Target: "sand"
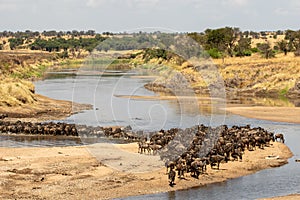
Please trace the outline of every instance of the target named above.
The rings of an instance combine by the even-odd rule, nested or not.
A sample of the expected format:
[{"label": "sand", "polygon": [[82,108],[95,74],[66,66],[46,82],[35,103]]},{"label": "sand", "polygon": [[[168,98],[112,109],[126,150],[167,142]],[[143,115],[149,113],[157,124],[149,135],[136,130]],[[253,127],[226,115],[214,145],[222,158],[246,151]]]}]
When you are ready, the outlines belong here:
[{"label": "sand", "polygon": [[[266,168],[277,167],[287,163],[287,159],[293,156],[288,147],[281,143],[276,142],[269,147],[250,152],[246,151],[242,162],[237,161],[221,164],[220,170],[213,170],[208,167],[207,173],[200,175],[199,179],[196,179],[187,174],[183,180],[175,179],[176,184],[173,188],[169,186],[165,168],[162,167],[153,171],[134,173],[126,171],[125,172],[106,166],[90,153],[91,146],[63,147],[41,148],[0,148],[0,199],[105,199],[171,191],[190,188],[218,182],[222,182],[228,179],[235,178],[250,174]],[[116,145],[120,152],[125,151],[131,155],[130,159],[135,162],[140,155],[137,152],[137,143]],[[268,155],[279,156],[279,159],[266,159]],[[150,159],[152,155],[142,155]]]},{"label": "sand", "polygon": [[275,121],[279,122],[300,123],[300,107],[270,107],[254,106],[252,107],[228,107],[227,106],[226,111],[239,115],[251,118],[255,118],[259,119]]},{"label": "sand", "polygon": [[262,200],[300,200],[300,194],[292,194],[290,195],[277,197],[267,198],[259,199]]}]

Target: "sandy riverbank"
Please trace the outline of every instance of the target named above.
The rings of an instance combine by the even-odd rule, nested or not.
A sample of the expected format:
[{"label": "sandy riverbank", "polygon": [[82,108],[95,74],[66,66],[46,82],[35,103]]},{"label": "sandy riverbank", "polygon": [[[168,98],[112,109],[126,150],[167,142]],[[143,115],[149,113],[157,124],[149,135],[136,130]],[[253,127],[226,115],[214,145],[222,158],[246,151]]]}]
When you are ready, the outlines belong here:
[{"label": "sandy riverbank", "polygon": [[[218,109],[224,109],[228,112],[246,117],[274,121],[281,122],[296,123],[300,123],[300,107],[286,107],[264,106],[252,106],[241,104],[226,103],[226,101],[222,99],[216,98],[193,96],[167,96],[163,95],[155,96],[147,96],[125,95],[115,95],[116,97],[143,100],[143,99],[148,100],[170,100],[183,101],[185,100],[198,101],[199,107],[209,106],[212,107],[217,106],[215,105],[222,106]],[[214,101],[214,104],[211,102]]]},{"label": "sandy riverbank", "polygon": [[262,200],[300,200],[300,194],[292,194],[290,195],[277,197],[267,198],[259,199]]},{"label": "sandy riverbank", "polygon": [[279,122],[300,123],[300,108],[298,107],[273,107],[259,106],[255,106],[253,107],[228,107],[227,106],[226,111],[239,115],[251,118],[255,118],[259,119],[275,121]]},{"label": "sandy riverbank", "polygon": [[[168,185],[167,175],[164,167],[157,170],[137,173],[132,173],[119,171],[106,166],[98,161],[90,152],[90,147],[64,147],[42,148],[0,148],[0,198],[5,199],[106,199],[136,195],[164,192],[200,186],[213,183],[226,181],[227,179],[234,178],[250,174],[263,169],[280,166],[287,163],[287,158],[291,157],[292,153],[284,144],[275,142],[271,147],[268,147],[263,150],[260,149],[252,152],[246,152],[242,162],[232,162],[221,164],[220,170],[211,170],[209,166],[207,174],[201,175],[198,180],[187,175],[185,179],[180,180],[176,179],[176,184],[173,188]],[[136,160],[140,156],[137,152],[137,143],[114,146],[121,151],[130,152],[132,161]],[[279,156],[279,159],[265,159],[270,155]],[[148,158],[149,155],[142,155]]]}]

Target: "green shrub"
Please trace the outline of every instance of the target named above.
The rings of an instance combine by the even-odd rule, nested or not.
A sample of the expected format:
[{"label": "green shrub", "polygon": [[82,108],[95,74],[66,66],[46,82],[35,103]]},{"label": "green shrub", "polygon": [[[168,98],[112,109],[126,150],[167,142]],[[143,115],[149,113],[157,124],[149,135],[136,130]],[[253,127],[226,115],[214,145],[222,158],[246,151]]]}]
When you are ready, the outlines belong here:
[{"label": "green shrub", "polygon": [[210,55],[209,56],[215,59],[220,58],[222,57],[222,53],[217,50],[216,48],[211,48],[213,49],[210,49],[206,52]]},{"label": "green shrub", "polygon": [[283,88],[285,89],[280,90],[279,95],[281,96],[285,96],[288,92],[289,88],[288,90],[288,87]]},{"label": "green shrub", "polygon": [[260,52],[258,51],[260,50],[256,47],[252,48],[251,47],[251,52],[254,53]]},{"label": "green shrub", "polygon": [[244,56],[251,56],[252,55],[252,51],[250,50],[246,50],[242,53],[244,53]]}]

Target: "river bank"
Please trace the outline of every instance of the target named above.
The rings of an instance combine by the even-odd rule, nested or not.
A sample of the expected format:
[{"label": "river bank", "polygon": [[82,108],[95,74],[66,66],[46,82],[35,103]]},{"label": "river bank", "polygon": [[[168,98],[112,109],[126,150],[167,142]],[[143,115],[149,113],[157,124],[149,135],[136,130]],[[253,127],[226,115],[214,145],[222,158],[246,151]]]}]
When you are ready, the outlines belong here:
[{"label": "river bank", "polygon": [[225,110],[231,113],[247,117],[252,118],[267,120],[281,122],[296,123],[300,124],[300,117],[299,119],[300,113],[300,108],[298,107],[275,107],[257,106],[247,107],[240,106],[242,107],[227,107]]},{"label": "river bank", "polygon": [[[8,114],[8,119],[15,121],[20,119],[23,121],[42,121],[63,119],[75,113],[91,108],[91,106],[82,104],[74,103],[70,101],[55,100],[35,93],[35,85],[31,82],[33,81],[41,79],[47,69],[60,65],[69,60],[65,59],[61,59],[55,54],[39,51],[17,50],[15,51],[0,51],[0,114]],[[76,63],[76,60],[72,61]]]},{"label": "river bank", "polygon": [[38,122],[42,122],[50,120],[55,120],[64,119],[69,116],[76,113],[86,110],[91,109],[91,105],[75,103],[70,101],[58,100],[52,99],[41,95],[35,94],[35,102],[31,104],[21,104],[13,107],[9,106],[0,106],[0,113],[7,114],[8,116],[7,120],[14,121],[20,120],[23,121]]},{"label": "river bank", "polygon": [[[107,199],[130,196],[180,190],[220,182],[254,173],[263,169],[285,165],[292,154],[288,147],[281,143],[275,142],[271,147],[267,147],[263,150],[260,149],[253,152],[246,151],[242,162],[230,162],[221,164],[220,170],[212,170],[209,166],[206,174],[200,175],[199,179],[192,178],[189,174],[183,180],[175,179],[176,184],[173,188],[169,186],[165,168],[163,167],[159,170],[142,173],[130,173],[118,171],[104,165],[89,153],[89,146],[41,148],[0,148],[0,174],[1,178],[0,191],[0,198],[5,199],[24,199],[28,198],[41,199]],[[135,159],[140,156],[137,152],[137,143],[114,145],[121,151],[131,152],[131,159]],[[275,156],[279,156],[279,159],[265,159],[270,155]]]},{"label": "river bank", "polygon": [[259,199],[262,200],[299,200],[300,198],[300,194],[292,194],[290,195],[277,197],[267,198]]}]

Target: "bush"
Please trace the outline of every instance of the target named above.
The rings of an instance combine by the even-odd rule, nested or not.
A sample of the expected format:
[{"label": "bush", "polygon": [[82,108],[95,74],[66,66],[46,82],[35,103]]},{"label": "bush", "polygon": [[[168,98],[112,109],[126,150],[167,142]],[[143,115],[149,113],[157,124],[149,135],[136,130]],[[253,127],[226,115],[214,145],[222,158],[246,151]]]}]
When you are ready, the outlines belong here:
[{"label": "bush", "polygon": [[242,53],[244,53],[244,56],[251,56],[252,55],[252,51],[250,50],[246,50]]},{"label": "bush", "polygon": [[216,48],[211,48],[213,49],[210,49],[206,52],[210,55],[209,56],[215,59],[220,58],[222,58],[222,53],[217,50]]},{"label": "bush", "polygon": [[255,48],[251,48],[251,52],[254,53],[260,52],[259,51],[257,47],[253,47]]}]

